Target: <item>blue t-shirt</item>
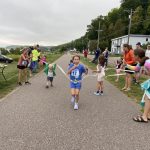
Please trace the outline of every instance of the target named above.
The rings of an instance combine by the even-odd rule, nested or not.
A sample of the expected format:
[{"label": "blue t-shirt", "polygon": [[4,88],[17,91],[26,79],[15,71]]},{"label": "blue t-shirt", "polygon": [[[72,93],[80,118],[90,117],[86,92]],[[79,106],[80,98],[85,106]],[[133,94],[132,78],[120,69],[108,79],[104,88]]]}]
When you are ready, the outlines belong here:
[{"label": "blue t-shirt", "polygon": [[[81,64],[79,64],[70,74],[70,80],[74,81],[78,81],[82,80],[82,74],[86,72],[86,71],[85,67]],[[70,64],[68,70],[70,70],[74,65],[75,64]]]}]

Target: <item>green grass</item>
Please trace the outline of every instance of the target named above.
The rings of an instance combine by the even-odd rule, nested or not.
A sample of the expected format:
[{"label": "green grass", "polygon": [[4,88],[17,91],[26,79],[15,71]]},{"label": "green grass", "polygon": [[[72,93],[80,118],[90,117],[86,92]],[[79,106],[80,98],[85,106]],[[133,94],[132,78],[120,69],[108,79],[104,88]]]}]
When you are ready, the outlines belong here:
[{"label": "green grass", "polygon": [[[138,85],[132,84],[131,88],[132,90],[128,92],[121,91],[124,93],[134,101],[137,103],[140,103],[141,99],[143,95],[143,91],[141,89],[140,85]],[[120,82],[115,82],[116,78],[117,77],[111,77],[113,76],[109,77],[109,76],[106,78],[105,79],[115,86],[120,90],[124,87],[125,81],[125,76],[120,76],[119,81]],[[81,62],[82,62],[90,68],[90,69],[95,70],[96,70],[96,64],[94,64],[90,62],[89,63],[90,59],[84,59],[82,56],[81,58]],[[116,74],[115,69],[111,69],[106,71],[106,76],[109,75]],[[146,80],[146,77],[141,77],[140,79],[140,83],[141,83]],[[108,66],[111,68],[116,68],[113,66]]]},{"label": "green grass", "polygon": [[47,62],[50,63],[54,62],[56,60],[64,54],[60,53],[55,53],[51,54],[52,53],[48,54],[47,54],[46,58],[47,56]]},{"label": "green grass", "polygon": [[[4,73],[7,80],[6,82],[1,74],[0,75],[0,98],[4,97],[6,95],[10,92],[16,87],[17,87],[17,77],[18,73],[17,66],[17,62],[15,61],[9,64],[6,65],[8,65],[5,69]],[[47,54],[47,62],[50,63],[54,62],[56,60],[63,55],[59,53],[55,54]],[[43,67],[39,69],[38,72],[40,72],[43,68]],[[12,56],[17,58],[19,56],[17,55],[18,56]],[[11,56],[13,55],[10,55],[11,59],[12,58]]]},{"label": "green grass", "polygon": [[20,56],[21,55],[9,54],[6,56],[9,57],[13,59],[13,61],[16,61],[17,62]]},{"label": "green grass", "polygon": [[113,54],[109,55],[109,57],[123,57],[123,55],[119,54]]},{"label": "green grass", "polygon": [[1,98],[11,91],[16,87],[17,79],[17,62],[14,62],[10,64],[6,64],[9,65],[5,68],[4,73],[5,76],[7,80],[6,82],[1,74],[0,75],[0,98]]},{"label": "green grass", "polygon": [[81,57],[81,62],[88,66],[90,69],[95,70],[96,68],[96,64],[92,63],[91,60],[92,59],[86,58],[86,60],[83,56],[79,56]]}]

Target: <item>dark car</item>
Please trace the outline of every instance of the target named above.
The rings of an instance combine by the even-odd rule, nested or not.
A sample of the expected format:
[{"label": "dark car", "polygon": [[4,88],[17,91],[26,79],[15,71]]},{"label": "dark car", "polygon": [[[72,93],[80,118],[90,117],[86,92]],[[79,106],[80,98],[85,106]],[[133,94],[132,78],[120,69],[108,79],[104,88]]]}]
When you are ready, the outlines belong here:
[{"label": "dark car", "polygon": [[4,55],[0,55],[0,62],[9,63],[13,62],[13,59],[8,57]]}]

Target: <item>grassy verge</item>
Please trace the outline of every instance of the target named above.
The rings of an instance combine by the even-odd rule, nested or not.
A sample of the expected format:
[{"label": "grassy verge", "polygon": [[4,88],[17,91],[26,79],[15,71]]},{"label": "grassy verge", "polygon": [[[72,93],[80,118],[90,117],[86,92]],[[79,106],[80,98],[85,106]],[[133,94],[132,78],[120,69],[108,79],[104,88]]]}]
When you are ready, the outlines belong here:
[{"label": "grassy verge", "polygon": [[4,73],[6,78],[8,81],[5,81],[1,74],[0,75],[0,98],[4,97],[5,95],[11,91],[16,87],[17,79],[17,69],[16,65],[17,67],[17,62],[12,62],[14,63],[8,64],[8,65],[5,69]]},{"label": "grassy verge", "polygon": [[[121,91],[124,93],[133,100],[137,103],[139,103],[140,102],[143,95],[143,91],[141,90],[140,85],[138,85],[132,84],[131,88],[132,90],[128,92]],[[104,78],[107,80],[112,84],[118,88],[120,90],[124,87],[125,81],[125,76],[120,76],[119,81],[120,82],[115,82],[116,78],[116,77],[111,76],[111,77]],[[90,68],[95,70],[96,68],[96,64],[94,64],[90,62],[89,63],[90,59],[85,59],[82,57],[81,56],[81,61]],[[110,70],[112,69],[106,71],[106,76],[109,75],[116,74],[115,69]],[[140,83],[141,83],[146,80],[146,77],[141,77],[140,79]],[[110,66],[108,67],[115,68],[114,66]]]},{"label": "grassy verge", "polygon": [[[10,92],[16,87],[17,87],[17,76],[18,72],[17,67],[17,63],[15,60],[13,63],[9,64],[8,65],[5,69],[4,73],[7,80],[7,81],[4,80],[1,74],[0,75],[0,98],[4,97],[6,95]],[[58,58],[62,56],[63,55],[59,53],[55,54],[56,53],[52,54],[47,54],[47,62],[51,63],[58,59]],[[39,69],[38,72],[42,70],[43,68],[43,67]],[[19,56],[13,56],[15,58]],[[13,58],[11,56],[11,55],[9,57]]]},{"label": "grassy verge", "polygon": [[109,57],[123,57],[123,55],[119,54],[113,54],[109,55]]}]

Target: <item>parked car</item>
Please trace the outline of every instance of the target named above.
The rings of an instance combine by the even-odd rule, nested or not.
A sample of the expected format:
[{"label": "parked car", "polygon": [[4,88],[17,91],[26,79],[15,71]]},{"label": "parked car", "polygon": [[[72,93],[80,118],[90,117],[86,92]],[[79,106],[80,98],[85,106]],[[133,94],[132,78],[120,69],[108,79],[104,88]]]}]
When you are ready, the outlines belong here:
[{"label": "parked car", "polygon": [[13,59],[8,57],[4,55],[0,55],[0,62],[9,63],[13,62]]}]

